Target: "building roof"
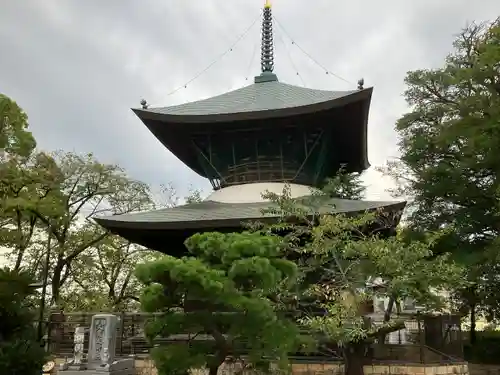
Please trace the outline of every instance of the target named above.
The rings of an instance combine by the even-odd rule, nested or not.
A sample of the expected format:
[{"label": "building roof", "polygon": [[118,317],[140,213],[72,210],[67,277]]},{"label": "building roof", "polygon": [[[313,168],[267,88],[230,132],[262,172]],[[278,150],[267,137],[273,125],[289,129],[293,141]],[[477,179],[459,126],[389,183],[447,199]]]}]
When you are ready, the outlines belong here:
[{"label": "building roof", "polygon": [[[202,201],[204,202],[183,205],[176,207],[145,212],[95,218],[97,222],[104,227],[113,231],[113,228],[162,229],[174,229],[228,227],[239,227],[242,222],[277,217],[279,215],[265,214],[262,211],[273,206],[270,202],[240,203],[228,203],[212,201]],[[333,198],[326,201],[319,209],[319,214],[334,214],[363,212],[369,210],[379,209],[394,210],[403,210],[405,202],[364,201],[339,199]]]},{"label": "building roof", "polygon": [[372,88],[347,91],[331,91],[306,88],[283,83],[276,80],[256,83],[216,96],[201,100],[174,106],[153,108],[133,109],[138,116],[143,119],[161,119],[176,122],[174,117],[181,121],[186,117],[194,117],[191,121],[204,122],[203,117],[209,117],[205,121],[214,121],[214,116],[220,117],[221,121],[227,120],[228,115],[248,115],[241,118],[249,118],[248,113],[260,113],[260,118],[269,117],[271,111],[277,111],[282,115],[287,115],[287,110],[298,109],[302,113],[314,112],[318,110],[318,105],[327,109],[366,99],[370,100]]},{"label": "building roof", "polygon": [[[279,218],[280,214],[263,211],[277,206],[264,199],[258,193],[258,200],[248,201],[256,197],[252,190],[261,191],[264,185],[268,191],[277,192],[279,184],[253,184],[256,186],[226,187],[214,193],[211,200],[151,211],[111,216],[97,217],[96,221],[102,226],[112,232],[130,241],[161,252],[175,256],[182,256],[186,250],[184,244],[185,239],[198,232],[214,231],[221,232],[230,232],[239,231],[245,228],[244,223],[260,222],[272,222]],[[379,210],[383,225],[380,229],[381,233],[391,233],[400,220],[406,202],[396,202],[349,200],[324,197],[317,211],[321,214],[357,214],[368,211]],[[304,198],[304,186],[295,186],[291,184],[288,194],[300,203]],[[246,195],[239,199],[235,199],[235,194]],[[311,194],[310,188],[307,195]]]},{"label": "building roof", "polygon": [[371,89],[364,90],[360,80],[357,91],[330,91],[310,89],[291,85],[279,82],[274,70],[274,51],[273,18],[270,4],[267,1],[262,13],[261,74],[255,77],[254,84],[207,99],[169,107],[146,108],[146,102],[143,103],[143,109],[134,110],[142,120],[147,118],[152,119],[148,114],[177,116],[200,117],[215,115],[228,115],[274,111],[300,107],[305,107],[321,103],[327,103],[365,91],[369,91],[368,100],[371,95]]}]

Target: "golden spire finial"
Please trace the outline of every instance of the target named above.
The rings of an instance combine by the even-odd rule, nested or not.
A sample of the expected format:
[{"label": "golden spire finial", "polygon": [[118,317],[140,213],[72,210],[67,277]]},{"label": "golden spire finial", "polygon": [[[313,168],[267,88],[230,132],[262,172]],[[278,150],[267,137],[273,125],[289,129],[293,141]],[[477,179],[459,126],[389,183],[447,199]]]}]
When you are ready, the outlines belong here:
[{"label": "golden spire finial", "polygon": [[264,7],[265,8],[271,8],[271,2],[270,0],[266,0]]}]

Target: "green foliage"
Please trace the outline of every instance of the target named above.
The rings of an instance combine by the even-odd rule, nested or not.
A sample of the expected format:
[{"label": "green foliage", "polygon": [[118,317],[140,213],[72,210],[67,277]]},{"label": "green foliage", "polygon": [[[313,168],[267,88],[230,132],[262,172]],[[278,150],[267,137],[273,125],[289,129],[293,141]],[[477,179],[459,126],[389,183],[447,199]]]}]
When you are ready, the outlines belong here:
[{"label": "green foliage", "polygon": [[199,203],[203,200],[201,195],[202,193],[202,191],[198,189],[190,189],[189,194],[185,199],[186,204],[195,203]]},{"label": "green foliage", "polygon": [[[0,247],[7,252],[9,262],[15,271],[25,267],[40,280],[44,280],[47,272],[52,303],[57,303],[69,311],[76,309],[97,311],[136,308],[138,303],[139,284],[133,274],[135,264],[142,260],[155,258],[153,253],[130,244],[117,237],[111,236],[92,220],[96,215],[117,214],[154,208],[151,192],[146,184],[130,178],[121,167],[101,163],[91,154],[78,154],[70,152],[60,152],[50,153],[37,150],[35,140],[28,131],[27,115],[16,103],[0,94]],[[175,205],[178,200],[172,187],[165,187],[163,192],[168,200],[159,206]],[[193,197],[199,200],[199,194]]]},{"label": "green foliage", "polygon": [[139,311],[139,304],[140,284],[133,273],[138,263],[158,258],[161,253],[148,250],[133,244],[117,236],[108,236],[99,243],[91,247],[74,261],[72,265],[72,281],[76,284],[74,287],[68,286],[66,292],[62,294],[61,307],[66,311],[87,311],[91,312],[102,311]]},{"label": "green foliage", "polygon": [[466,343],[464,346],[464,359],[471,363],[490,364],[500,364],[500,331],[482,331],[477,333],[477,339],[475,343]]},{"label": "green foliage", "polygon": [[26,114],[17,104],[17,103],[5,95],[0,93],[0,151],[6,154],[0,155],[0,159],[15,157],[25,157],[29,156],[36,146],[36,142],[33,136],[28,130],[28,118]]},{"label": "green foliage", "polygon": [[406,79],[407,89],[404,95],[412,110],[397,121],[397,130],[400,136],[400,161],[389,164],[387,172],[401,183],[399,193],[412,197],[413,203],[409,218],[412,229],[421,231],[436,230],[444,227],[453,228],[434,250],[438,252],[453,251],[454,258],[467,266],[469,280],[477,284],[460,293],[468,306],[481,304],[490,310],[500,311],[499,298],[490,298],[500,285],[491,278],[485,283],[491,266],[498,268],[496,261],[498,250],[497,240],[500,228],[500,181],[499,177],[500,161],[497,150],[500,140],[500,36],[500,18],[491,23],[471,25],[458,36],[454,44],[454,51],[447,58],[442,68],[409,72]]},{"label": "green foliage", "polygon": [[33,290],[30,286],[34,280],[27,273],[23,272],[12,271],[8,269],[2,269],[0,272],[0,373],[4,374],[23,375],[39,375],[42,367],[45,362],[45,353],[44,349],[36,339],[33,310],[28,302]]},{"label": "green foliage", "polygon": [[344,168],[341,168],[333,178],[327,179],[325,184],[322,189],[322,192],[328,196],[334,198],[358,200],[362,199],[366,190],[366,186],[364,186],[359,173],[347,173]]},{"label": "green foliage", "polygon": [[39,222],[32,210],[44,211],[48,215],[56,215],[53,204],[59,197],[59,192],[51,187],[49,182],[56,178],[59,172],[57,166],[52,158],[44,153],[33,152],[26,158],[11,158],[0,165],[0,242],[2,246],[10,250],[15,260],[14,269],[19,269],[26,251],[33,243],[33,239],[39,232]]},{"label": "green foliage", "polygon": [[[384,238],[371,233],[367,234],[359,230],[360,218],[354,220],[339,216],[328,216],[320,219],[318,226],[313,229],[310,247],[314,258],[308,262],[325,276],[317,285],[313,285],[312,294],[327,300],[326,307],[328,312],[327,316],[307,318],[305,322],[328,335],[332,339],[340,343],[346,343],[376,337],[381,330],[388,330],[389,326],[398,327],[397,322],[386,321],[384,326],[368,325],[365,317],[361,312],[364,304],[375,297],[384,298],[392,298],[401,302],[408,297],[429,310],[436,311],[444,308],[444,299],[435,292],[443,292],[448,286],[460,284],[462,275],[461,268],[450,262],[446,255],[434,256],[430,249],[435,238],[430,237],[422,241],[413,241],[407,244],[397,237]],[[330,286],[330,291],[325,291],[325,285]],[[369,218],[367,222],[372,222],[373,218]]]},{"label": "green foliage", "polygon": [[[99,253],[99,244],[108,237],[108,233],[91,220],[94,216],[109,213],[122,213],[149,208],[153,206],[147,185],[129,178],[122,169],[116,166],[102,164],[91,155],[81,155],[70,153],[57,153],[51,154],[33,152],[30,156],[22,159],[11,159],[0,165],[0,242],[3,247],[8,249],[13,260],[15,270],[25,265],[42,278],[46,254],[50,252],[50,274],[49,278],[53,300],[61,302],[61,289],[64,284],[77,283],[82,279],[74,278],[71,269],[74,262],[93,253]],[[113,285],[126,278],[126,274],[121,279],[113,273]],[[124,270],[121,259],[118,268]],[[75,295],[73,289],[67,296]],[[81,293],[88,295],[88,290]],[[102,301],[102,296],[95,297]],[[133,272],[129,269],[129,276]]]},{"label": "green foliage", "polygon": [[294,284],[297,272],[295,263],[282,259],[282,238],[275,236],[263,236],[258,233],[245,232],[227,234],[215,233],[196,234],[185,242],[191,256],[178,259],[169,256],[138,266],[136,275],[146,286],[141,297],[142,306],[145,311],[164,313],[147,325],[147,334],[150,339],[160,336],[167,337],[176,334],[188,334],[187,342],[157,348],[152,354],[160,374],[185,374],[189,368],[198,368],[206,365],[213,375],[227,357],[267,371],[272,361],[286,368],[288,353],[294,351],[298,345],[299,333],[295,323],[284,316],[285,301],[281,300],[279,290],[284,285],[289,286]]},{"label": "green foliage", "polygon": [[388,298],[398,303],[408,297],[434,311],[443,307],[443,299],[435,292],[445,290],[451,285],[462,284],[462,269],[448,259],[447,255],[434,255],[430,249],[443,233],[429,234],[422,239],[409,241],[403,235],[389,237],[383,232],[397,224],[387,212],[364,213],[349,217],[342,215],[319,215],[318,210],[323,198],[323,205],[329,201],[328,195],[312,197],[309,208],[306,199],[299,202],[289,197],[289,190],[285,188],[282,195],[266,194],[282,211],[282,222],[264,229],[264,233],[277,232],[283,233],[289,257],[299,253],[301,289],[304,293],[299,297],[302,301],[315,300],[327,311],[324,315],[307,315],[302,319],[302,323],[341,345],[347,346],[361,342],[368,342],[381,336],[404,327],[403,321],[391,320],[391,310],[382,325],[374,325],[365,315],[364,306],[375,297]]},{"label": "green foliage", "polygon": [[[147,185],[129,178],[121,168],[111,165],[101,164],[92,154],[80,155],[72,153],[55,153],[50,156],[53,166],[51,175],[45,174],[42,182],[44,199],[38,202],[31,199],[19,201],[16,209],[23,213],[27,213],[36,220],[46,239],[47,246],[46,251],[51,251],[52,265],[52,272],[50,276],[52,297],[54,302],[59,301],[61,294],[61,287],[70,280],[72,263],[76,259],[87,252],[106,238],[109,234],[91,219],[96,215],[102,215],[108,213],[118,214],[148,208],[152,206]],[[38,173],[38,168],[32,173]]]}]

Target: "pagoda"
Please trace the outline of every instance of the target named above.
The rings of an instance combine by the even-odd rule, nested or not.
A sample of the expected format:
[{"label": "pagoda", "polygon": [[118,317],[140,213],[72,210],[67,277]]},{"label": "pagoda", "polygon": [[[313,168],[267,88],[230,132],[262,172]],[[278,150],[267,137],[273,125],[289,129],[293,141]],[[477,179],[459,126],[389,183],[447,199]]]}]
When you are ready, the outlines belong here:
[{"label": "pagoda", "polygon": [[[96,218],[97,222],[109,231],[148,248],[176,256],[185,254],[184,240],[194,233],[205,231],[234,232],[242,229],[242,223],[263,219],[262,210],[269,207],[270,203],[261,197],[265,191],[281,193],[286,184],[293,198],[311,195],[311,189],[321,188],[326,178],[335,176],[341,167],[347,172],[361,172],[369,167],[367,155],[367,126],[372,88],[364,88],[361,80],[357,89],[349,91],[328,91],[305,88],[280,82],[274,70],[273,17],[270,3],[266,2],[263,10],[261,56],[261,72],[251,85],[210,98],[175,106],[151,108],[143,100],[142,107],[132,110],[160,142],[188,167],[211,182],[214,191],[202,202],[151,211]],[[363,212],[376,209],[396,213],[395,226],[405,205],[405,202],[386,202],[331,199],[319,210],[326,214]],[[273,219],[271,214],[264,219]]]}]

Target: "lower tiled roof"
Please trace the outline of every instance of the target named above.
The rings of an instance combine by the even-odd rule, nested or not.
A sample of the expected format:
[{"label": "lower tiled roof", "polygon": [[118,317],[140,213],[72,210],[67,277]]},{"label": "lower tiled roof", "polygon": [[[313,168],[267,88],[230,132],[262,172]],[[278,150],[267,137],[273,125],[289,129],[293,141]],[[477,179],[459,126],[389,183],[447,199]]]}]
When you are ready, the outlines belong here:
[{"label": "lower tiled roof", "polygon": [[[270,202],[246,203],[224,203],[212,201],[205,201],[200,203],[195,203],[183,205],[171,208],[167,208],[151,211],[119,215],[102,217],[96,219],[102,226],[120,226],[120,224],[168,223],[199,222],[233,220],[241,220],[241,221],[261,219],[265,217],[271,218],[276,215],[266,214],[264,216],[262,211],[273,206]],[[357,212],[384,208],[392,206],[399,206],[404,207],[405,202],[368,201],[337,199],[327,199],[318,210],[320,214],[327,214]]]}]

